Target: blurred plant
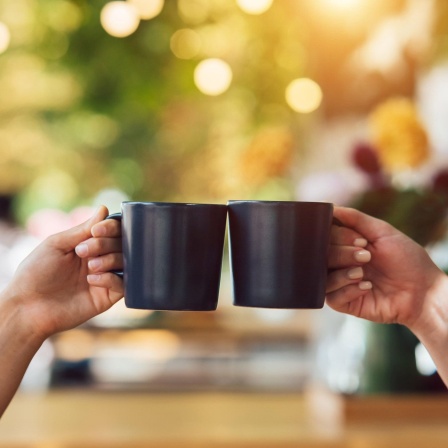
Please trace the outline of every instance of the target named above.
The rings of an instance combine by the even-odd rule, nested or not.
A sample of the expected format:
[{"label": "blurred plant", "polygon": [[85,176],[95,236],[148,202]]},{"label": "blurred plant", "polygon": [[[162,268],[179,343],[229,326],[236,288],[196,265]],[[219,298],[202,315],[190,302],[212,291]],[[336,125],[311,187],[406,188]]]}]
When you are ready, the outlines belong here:
[{"label": "blurred plant", "polygon": [[[89,202],[103,188],[119,189],[134,200],[225,201],[230,197],[248,196],[260,192],[277,195],[279,182],[285,177],[292,147],[284,131],[267,134],[259,131],[280,124],[300,138],[303,119],[284,101],[285,87],[295,78],[305,76],[310,69],[304,44],[306,23],[294,15],[295,4],[276,2],[262,14],[248,14],[232,0],[179,0],[170,2],[130,0],[125,2],[70,0],[0,0],[0,171],[0,192],[16,196],[16,214],[23,224],[36,211],[44,208],[69,210]],[[206,60],[220,62],[200,77],[196,70]],[[242,158],[260,163],[241,172],[238,161]],[[286,195],[292,195],[292,186],[284,182],[279,189]],[[139,8],[158,4],[157,10],[143,15]]]},{"label": "blurred plant", "polygon": [[425,245],[436,242],[444,237],[448,205],[448,168],[443,168],[432,174],[428,180],[422,181],[423,174],[419,171],[431,156],[426,130],[420,120],[415,106],[411,100],[403,98],[392,98],[378,105],[372,112],[369,118],[369,122],[372,132],[372,142],[363,142],[355,145],[352,155],[353,164],[366,176],[368,188],[356,197],[352,205],[358,209],[388,222],[405,233],[419,243]]}]

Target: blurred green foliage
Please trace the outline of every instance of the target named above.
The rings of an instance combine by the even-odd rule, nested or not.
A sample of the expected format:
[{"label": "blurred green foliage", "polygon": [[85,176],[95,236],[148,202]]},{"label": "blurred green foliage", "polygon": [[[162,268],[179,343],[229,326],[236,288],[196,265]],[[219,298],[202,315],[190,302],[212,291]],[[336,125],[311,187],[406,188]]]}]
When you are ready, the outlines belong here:
[{"label": "blurred green foliage", "polygon": [[[225,201],[231,197],[269,195],[271,190],[278,197],[290,198],[293,192],[288,168],[258,185],[246,185],[239,158],[253,138],[266,127],[279,126],[299,142],[301,119],[288,108],[284,99],[284,87],[294,78],[306,74],[307,57],[301,40],[306,28],[300,20],[288,21],[291,5],[274,5],[268,13],[260,16],[247,16],[231,0],[195,1],[204,11],[197,23],[187,23],[181,18],[175,1],[167,1],[161,14],[152,20],[142,21],[137,31],[127,38],[115,38],[106,33],[100,23],[100,11],[106,2],[89,2],[82,0],[0,0],[0,19],[11,29],[11,46],[0,58],[0,93],[3,99],[0,109],[0,192],[17,195],[21,219],[42,207],[70,208],[88,202],[102,188],[119,188],[132,199],[145,200]],[[208,57],[221,57],[232,66],[234,82],[226,93],[216,97],[205,96],[194,86],[193,73],[198,61]],[[201,52],[192,60],[179,60],[170,50],[170,37],[181,28],[191,28],[198,32],[202,41]]]}]

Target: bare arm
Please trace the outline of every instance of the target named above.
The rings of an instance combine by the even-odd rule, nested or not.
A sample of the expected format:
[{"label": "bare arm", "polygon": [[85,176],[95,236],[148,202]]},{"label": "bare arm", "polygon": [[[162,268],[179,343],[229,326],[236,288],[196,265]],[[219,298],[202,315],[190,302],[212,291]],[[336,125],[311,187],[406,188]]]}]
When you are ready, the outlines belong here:
[{"label": "bare arm", "polygon": [[442,271],[432,286],[427,292],[423,300],[427,304],[425,312],[418,321],[409,326],[410,329],[417,337],[427,349],[437,367],[437,371],[448,388],[448,278]]},{"label": "bare arm", "polygon": [[15,305],[15,298],[2,295],[0,305],[0,416],[2,415],[18,388],[26,370],[33,357],[43,342],[43,339],[32,332],[22,320],[21,316],[21,312]]},{"label": "bare arm", "polygon": [[[90,220],[81,225],[47,238],[22,262],[12,280],[0,296],[0,416],[2,415],[15,393],[31,360],[46,338],[53,334],[75,327],[109,308],[123,296],[122,280],[107,271],[122,268],[120,224],[112,220],[103,221],[107,214],[107,209],[102,206]],[[100,266],[92,267],[92,260],[96,260]]]},{"label": "bare arm", "polygon": [[[354,267],[349,259],[342,257],[343,252],[356,249],[341,245],[333,236],[332,255],[336,270],[330,274],[327,286],[327,304],[336,310],[378,323],[397,323],[407,326],[423,343],[431,355],[444,382],[448,385],[448,278],[432,261],[424,248],[385,222],[348,208],[335,207],[335,216],[344,225],[343,229],[362,235],[367,241],[366,249],[371,255],[371,259],[362,264],[362,279],[352,280],[347,278],[347,272]],[[366,281],[369,287],[361,288]]]}]

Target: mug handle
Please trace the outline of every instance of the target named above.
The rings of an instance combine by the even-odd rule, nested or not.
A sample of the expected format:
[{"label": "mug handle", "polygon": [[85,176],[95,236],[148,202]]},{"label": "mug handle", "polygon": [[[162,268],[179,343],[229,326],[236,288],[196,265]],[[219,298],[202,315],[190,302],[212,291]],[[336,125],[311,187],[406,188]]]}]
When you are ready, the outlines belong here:
[{"label": "mug handle", "polygon": [[[116,213],[114,213],[107,216],[105,219],[113,219],[121,222],[122,218],[122,213],[120,212]],[[113,270],[109,272],[111,272],[121,278],[123,278],[124,274],[124,272],[123,271]]]}]

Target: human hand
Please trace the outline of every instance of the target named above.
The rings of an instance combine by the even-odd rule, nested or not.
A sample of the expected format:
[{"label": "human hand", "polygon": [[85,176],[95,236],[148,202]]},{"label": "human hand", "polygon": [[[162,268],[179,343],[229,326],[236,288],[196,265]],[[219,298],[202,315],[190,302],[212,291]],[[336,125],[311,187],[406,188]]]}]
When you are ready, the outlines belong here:
[{"label": "human hand", "polygon": [[108,213],[107,208],[102,205],[88,222],[51,236],[45,240],[22,262],[5,292],[4,297],[15,304],[21,319],[38,338],[44,339],[54,333],[72,328],[105,311],[123,297],[123,284],[120,278],[108,271],[122,268],[121,229],[120,223],[114,220],[104,220]]},{"label": "human hand", "polygon": [[[330,257],[330,267],[336,269],[329,274],[327,285],[327,304],[335,310],[376,322],[387,323],[399,323],[405,325],[416,333],[428,330],[434,318],[434,309],[439,298],[435,292],[439,283],[446,281],[446,276],[432,261],[427,253],[422,247],[387,223],[350,208],[335,207],[334,216],[344,225],[339,229],[333,229]],[[354,239],[365,238],[366,242],[364,249],[355,246]],[[353,262],[355,254],[364,253],[364,259]],[[350,279],[348,273],[356,271],[356,277]]]}]

